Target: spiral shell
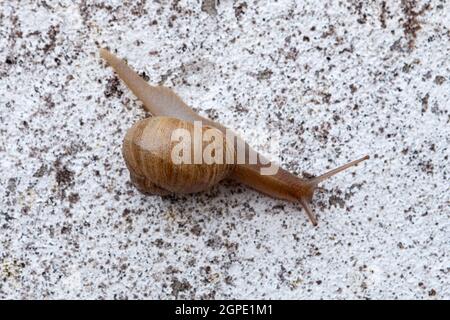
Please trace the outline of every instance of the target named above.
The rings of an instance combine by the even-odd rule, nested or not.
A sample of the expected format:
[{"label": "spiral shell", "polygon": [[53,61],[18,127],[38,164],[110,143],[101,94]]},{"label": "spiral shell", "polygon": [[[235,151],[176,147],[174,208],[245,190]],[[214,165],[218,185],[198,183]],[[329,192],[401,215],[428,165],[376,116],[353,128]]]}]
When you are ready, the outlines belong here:
[{"label": "spiral shell", "polygon": [[[234,159],[233,149],[227,146],[225,137],[219,130],[206,126],[200,126],[200,132],[194,132],[194,123],[170,117],[150,117],[137,122],[134,126],[129,129],[125,137],[122,150],[125,161],[130,173],[131,182],[143,193],[164,195],[171,193],[193,193],[206,190],[228,176],[234,169],[234,163],[227,163],[227,159]],[[205,162],[203,150],[213,150],[212,155],[221,157],[222,161],[210,162]],[[194,162],[195,157],[194,150],[202,150],[201,163]],[[174,133],[184,132],[189,134],[189,138],[174,139]],[[187,163],[174,159],[174,154],[178,156],[186,156],[191,161]],[[179,153],[180,146],[188,147]],[[183,154],[185,150],[189,150],[191,154]],[[208,139],[213,135],[215,139]]]}]

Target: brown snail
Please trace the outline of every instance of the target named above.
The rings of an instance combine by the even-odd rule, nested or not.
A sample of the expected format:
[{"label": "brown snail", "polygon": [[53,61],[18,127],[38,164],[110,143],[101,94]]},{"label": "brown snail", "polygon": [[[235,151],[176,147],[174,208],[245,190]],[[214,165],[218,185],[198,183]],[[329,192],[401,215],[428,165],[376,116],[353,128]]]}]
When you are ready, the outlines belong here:
[{"label": "brown snail", "polygon": [[[351,162],[312,179],[302,179],[281,168],[274,174],[268,175],[261,174],[263,168],[268,167],[265,159],[239,138],[235,140],[227,140],[228,129],[222,125],[200,116],[184,103],[181,98],[168,88],[160,86],[151,86],[135,72],[123,61],[105,49],[100,49],[100,55],[114,68],[118,75],[143,103],[145,109],[154,116],[137,122],[126,134],[123,146],[123,155],[133,183],[142,193],[164,195],[171,193],[191,193],[205,190],[226,178],[230,178],[272,197],[300,203],[315,226],[317,221],[309,205],[315,190],[320,182],[368,158],[367,156]],[[195,139],[182,139],[177,142],[188,148],[181,148],[181,155],[192,160],[196,149],[206,147],[213,151],[211,156],[223,161],[209,162],[174,162],[174,147],[173,133],[179,128]],[[237,162],[236,147],[242,141],[245,145],[244,161]],[[195,124],[201,121],[200,138],[195,138]],[[255,152],[259,160],[254,163],[249,161],[251,152]],[[208,133],[215,138],[205,140],[204,135]]]}]

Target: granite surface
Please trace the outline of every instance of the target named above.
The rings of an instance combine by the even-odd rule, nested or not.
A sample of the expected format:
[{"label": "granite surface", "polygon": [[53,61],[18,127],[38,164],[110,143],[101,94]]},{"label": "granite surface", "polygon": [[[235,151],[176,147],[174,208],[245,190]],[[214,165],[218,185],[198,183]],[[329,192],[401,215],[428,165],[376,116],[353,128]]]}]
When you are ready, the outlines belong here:
[{"label": "granite surface", "polygon": [[[450,199],[449,195],[450,5],[448,1],[360,1],[354,0],[330,1],[196,1],[129,1],[9,0],[0,2],[0,298],[128,298],[201,299],[224,298],[373,298],[399,298],[450,299]],[[313,207],[319,218],[318,228],[311,226],[299,205],[273,199],[228,181],[204,193],[186,196],[150,197],[141,194],[132,187],[120,150],[125,132],[134,122],[147,116],[137,100],[98,56],[98,46],[106,46],[123,58],[151,82],[170,86],[200,113],[232,127],[260,150],[279,160],[284,167],[300,175],[316,175],[368,153],[372,159],[327,181],[314,198]],[[278,146],[270,151],[268,137]]]}]

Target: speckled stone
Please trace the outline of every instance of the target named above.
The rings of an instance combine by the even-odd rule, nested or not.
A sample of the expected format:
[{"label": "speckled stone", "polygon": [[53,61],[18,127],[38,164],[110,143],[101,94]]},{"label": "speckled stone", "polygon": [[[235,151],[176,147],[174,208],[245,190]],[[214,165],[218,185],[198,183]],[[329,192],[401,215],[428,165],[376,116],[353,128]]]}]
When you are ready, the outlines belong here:
[{"label": "speckled stone", "polygon": [[[449,194],[450,2],[403,0],[391,1],[287,1],[188,1],[17,1],[0,1],[0,298],[197,298],[401,298],[450,299],[450,199]],[[120,151],[125,131],[136,121],[146,116],[136,99],[99,58],[97,46],[109,47],[152,82],[171,87],[199,112],[234,128],[264,153],[266,137],[277,137],[278,149],[268,154],[279,159],[284,167],[299,174],[318,174],[368,153],[371,160],[324,183],[312,206],[319,216],[319,227],[313,228],[298,205],[275,200],[228,181],[202,194],[186,196],[147,197],[133,189]]]}]

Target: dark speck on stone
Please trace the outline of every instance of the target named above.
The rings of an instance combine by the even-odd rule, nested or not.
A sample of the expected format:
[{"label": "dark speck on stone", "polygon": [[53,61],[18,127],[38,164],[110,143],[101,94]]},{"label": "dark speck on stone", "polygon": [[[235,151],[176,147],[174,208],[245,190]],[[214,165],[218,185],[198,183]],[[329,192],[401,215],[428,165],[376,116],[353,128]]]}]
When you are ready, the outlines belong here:
[{"label": "dark speck on stone", "polygon": [[119,89],[120,83],[120,81],[118,77],[116,76],[112,76],[107,82],[106,88],[104,92],[105,97],[109,98],[110,97],[114,96],[118,98],[120,98],[121,97],[123,93],[121,89]]},{"label": "dark speck on stone", "polygon": [[446,81],[445,77],[439,75],[435,77],[434,81],[437,85],[441,85]]},{"label": "dark speck on stone", "polygon": [[259,80],[265,80],[270,79],[273,73],[273,71],[269,69],[266,69],[257,73],[256,78]]},{"label": "dark speck on stone", "polygon": [[176,278],[175,277],[172,281],[171,287],[172,291],[172,295],[176,298],[178,298],[180,292],[184,292],[190,290],[192,287],[189,282],[185,281],[187,280],[180,281]]},{"label": "dark speck on stone", "polygon": [[235,6],[234,8],[235,14],[236,19],[238,20],[242,19],[241,18],[244,14],[247,9],[248,6],[246,2],[238,2]]},{"label": "dark speck on stone", "polygon": [[80,197],[78,193],[72,193],[70,194],[69,194],[68,198],[69,202],[73,204],[77,203],[80,199]]},{"label": "dark speck on stone", "polygon": [[74,173],[66,167],[64,166],[61,168],[57,168],[56,175],[56,182],[57,182],[59,186],[66,186],[71,184],[73,179]]},{"label": "dark speck on stone", "polygon": [[209,14],[210,15],[215,15],[217,14],[217,10],[218,0],[202,0],[201,5],[201,10]]},{"label": "dark speck on stone", "polygon": [[195,235],[196,236],[200,236],[202,232],[202,227],[201,229],[200,225],[196,224],[198,225],[193,226],[191,229],[191,233]]}]

